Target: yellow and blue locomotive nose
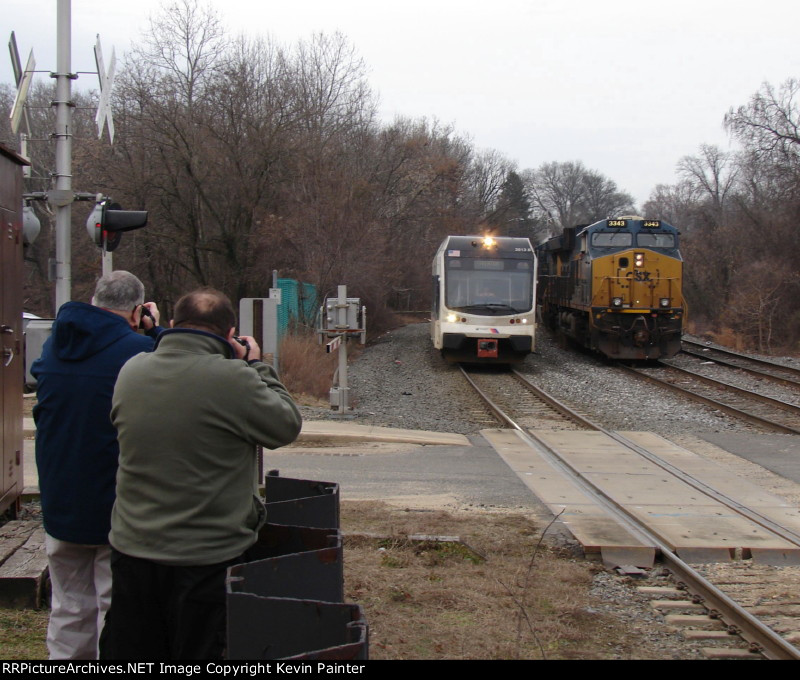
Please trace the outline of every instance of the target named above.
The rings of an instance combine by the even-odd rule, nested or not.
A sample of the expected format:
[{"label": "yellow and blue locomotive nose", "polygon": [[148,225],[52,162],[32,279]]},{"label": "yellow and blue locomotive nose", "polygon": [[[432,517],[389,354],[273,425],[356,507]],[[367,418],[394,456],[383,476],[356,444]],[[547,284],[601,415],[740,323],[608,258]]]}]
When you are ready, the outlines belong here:
[{"label": "yellow and blue locomotive nose", "polygon": [[681,291],[682,262],[678,244],[678,230],[662,220],[648,220],[638,217],[623,217],[600,221],[588,226],[569,228],[537,247],[539,262],[539,302],[543,320],[555,330],[611,358],[646,359],[673,356],[680,348],[680,337],[685,305]]}]

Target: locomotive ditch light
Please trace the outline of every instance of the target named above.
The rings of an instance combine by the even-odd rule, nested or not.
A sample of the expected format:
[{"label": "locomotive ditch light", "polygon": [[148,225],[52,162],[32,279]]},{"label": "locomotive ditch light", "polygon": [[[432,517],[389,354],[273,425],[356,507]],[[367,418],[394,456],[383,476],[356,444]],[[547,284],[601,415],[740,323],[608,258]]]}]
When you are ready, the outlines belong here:
[{"label": "locomotive ditch light", "polygon": [[666,308],[670,306],[670,298],[660,298],[659,304],[660,303],[661,308]]},{"label": "locomotive ditch light", "polygon": [[623,302],[623,301],[621,297],[616,297],[612,298],[612,306],[615,307],[621,307]]},{"label": "locomotive ditch light", "polygon": [[635,266],[638,267],[643,267],[644,265],[644,253],[635,253],[634,258]]},{"label": "locomotive ditch light", "polygon": [[454,323],[458,321],[458,317],[456,314],[450,313],[449,313],[446,318],[447,322]]}]

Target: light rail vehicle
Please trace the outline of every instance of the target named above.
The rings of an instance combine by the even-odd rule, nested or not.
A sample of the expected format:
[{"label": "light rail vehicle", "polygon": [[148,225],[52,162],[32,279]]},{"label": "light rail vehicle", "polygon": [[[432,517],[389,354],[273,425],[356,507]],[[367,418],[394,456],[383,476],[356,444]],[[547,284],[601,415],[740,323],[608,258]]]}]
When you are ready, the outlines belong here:
[{"label": "light rail vehicle", "polygon": [[431,335],[433,344],[448,362],[509,364],[523,361],[534,349],[536,302],[536,254],[528,238],[478,236],[448,236],[438,249],[433,262],[433,307],[431,321]]}]

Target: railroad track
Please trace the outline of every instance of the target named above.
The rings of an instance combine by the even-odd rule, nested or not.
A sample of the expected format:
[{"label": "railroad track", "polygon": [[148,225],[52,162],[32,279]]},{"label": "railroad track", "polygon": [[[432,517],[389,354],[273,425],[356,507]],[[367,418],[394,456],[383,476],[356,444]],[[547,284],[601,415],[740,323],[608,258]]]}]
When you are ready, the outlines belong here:
[{"label": "railroad track", "polygon": [[739,370],[761,379],[769,380],[791,388],[800,389],[800,369],[786,366],[769,361],[752,357],[730,350],[712,347],[684,339],[682,353],[706,361],[710,361],[722,366]]},{"label": "railroad track", "polygon": [[503,424],[514,429],[532,428],[555,429],[595,429],[594,424],[569,407],[538,388],[517,370],[509,371],[493,366],[466,369],[460,365],[463,375],[482,398],[492,415]]},{"label": "railroad track", "polygon": [[[700,571],[678,557],[654,530],[611,498],[567,463],[541,433],[530,429],[544,426],[554,430],[587,429],[596,430],[624,446],[627,450],[652,462],[713,499],[794,545],[800,547],[800,532],[783,527],[762,514],[711,488],[703,481],[677,469],[638,443],[615,432],[608,431],[543,392],[515,371],[509,374],[492,375],[485,372],[467,371],[462,367],[465,377],[503,424],[519,433],[519,437],[546,455],[550,461],[584,489],[596,495],[599,502],[627,529],[653,546],[678,584],[670,600],[658,600],[654,606],[665,612],[676,626],[680,617],[696,623],[697,615],[691,609],[700,608],[707,619],[722,628],[716,631],[694,631],[685,633],[688,639],[700,635],[705,639],[729,638],[734,633],[747,642],[747,648],[721,652],[727,656],[743,655],[751,658],[755,651],[769,659],[800,659],[800,650],[706,578]],[[800,607],[794,596],[796,588],[787,586],[789,613],[781,617],[782,632],[792,637],[799,628]],[[521,396],[527,391],[535,395],[535,407],[531,407],[531,398]],[[709,656],[721,653],[717,647],[708,651]],[[749,592],[758,587],[751,583]],[[510,380],[516,380],[512,388]]]},{"label": "railroad track", "polygon": [[790,434],[800,434],[800,407],[792,403],[771,397],[752,390],[742,388],[720,380],[661,361],[656,367],[643,368],[619,363],[620,368],[639,378],[669,389],[693,400],[707,405],[768,431]]}]

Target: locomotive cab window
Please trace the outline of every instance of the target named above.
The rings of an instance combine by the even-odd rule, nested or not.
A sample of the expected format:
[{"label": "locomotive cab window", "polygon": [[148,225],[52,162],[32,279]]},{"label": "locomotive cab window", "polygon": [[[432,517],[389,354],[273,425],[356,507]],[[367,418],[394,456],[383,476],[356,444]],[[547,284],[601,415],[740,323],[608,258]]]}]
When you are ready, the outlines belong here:
[{"label": "locomotive cab window", "polygon": [[660,248],[675,248],[675,238],[674,234],[668,233],[640,232],[637,236],[637,245],[641,247]]},{"label": "locomotive cab window", "polygon": [[591,243],[592,247],[629,247],[633,244],[631,232],[596,232],[592,234]]}]

